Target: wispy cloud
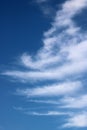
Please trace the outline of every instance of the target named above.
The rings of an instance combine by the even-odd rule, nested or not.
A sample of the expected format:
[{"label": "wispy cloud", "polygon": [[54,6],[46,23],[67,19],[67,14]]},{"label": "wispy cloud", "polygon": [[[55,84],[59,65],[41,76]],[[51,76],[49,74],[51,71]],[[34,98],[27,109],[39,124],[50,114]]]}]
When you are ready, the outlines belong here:
[{"label": "wispy cloud", "polygon": [[[20,61],[20,65],[23,66],[23,71],[22,69],[12,70],[8,70],[3,72],[2,75],[9,76],[12,78],[16,79],[19,81],[31,82],[35,81],[39,82],[43,81],[43,85],[37,86],[33,88],[21,89],[17,89],[16,91],[18,95],[24,96],[29,98],[30,97],[47,97],[62,96],[62,97],[61,101],[59,98],[60,103],[61,103],[60,107],[63,107],[60,109],[69,108],[75,113],[73,115],[68,118],[67,119],[67,123],[63,126],[68,127],[86,127],[87,125],[86,121],[87,119],[87,113],[81,112],[83,113],[79,114],[72,110],[75,109],[83,109],[80,111],[83,111],[86,106],[87,108],[87,103],[86,101],[87,95],[83,93],[83,95],[81,92],[85,91],[85,86],[83,82],[85,82],[83,77],[87,77],[85,75],[87,72],[87,33],[78,26],[77,25],[73,19],[76,15],[77,15],[87,7],[87,0],[75,0],[68,0],[61,6],[61,10],[56,11],[56,15],[51,24],[52,25],[50,29],[44,33],[43,43],[43,47],[39,49],[36,55],[30,55],[26,53],[22,54],[20,58],[18,60]],[[40,113],[34,112],[31,114],[36,115],[58,115],[59,113],[58,112],[54,112]],[[53,84],[49,83],[49,81],[53,81]],[[46,2],[44,1],[38,1],[41,2]],[[46,80],[47,82],[48,85],[46,85]],[[65,98],[65,96],[67,97],[69,98]],[[24,69],[25,66],[25,71]]]},{"label": "wispy cloud", "polygon": [[48,0],[35,0],[37,3],[41,3],[48,2]]},{"label": "wispy cloud", "polygon": [[39,7],[42,12],[45,16],[51,16],[49,15],[53,16],[52,15],[55,10],[51,5],[51,1],[53,0],[33,0],[34,5],[36,3]]},{"label": "wispy cloud", "polygon": [[[68,76],[74,76],[78,74],[83,73],[87,70],[87,63],[86,58],[87,46],[86,42],[87,42],[86,34],[85,33],[81,33],[81,31],[78,31],[77,27],[72,19],[72,17],[73,17],[87,5],[86,3],[87,1],[85,0],[84,1],[80,0],[79,4],[77,4],[77,0],[73,0],[75,1],[68,1],[62,6],[62,10],[57,12],[57,14],[53,23],[52,24],[52,28],[45,32],[45,37],[43,40],[44,46],[38,52],[36,56],[31,56],[27,54],[24,53],[20,58],[20,61],[23,66],[36,70],[27,72],[21,71],[7,71],[3,73],[3,74],[7,75],[24,80],[28,80],[29,78],[34,80],[53,79],[60,79],[64,78]],[[67,7],[71,4],[71,8]],[[60,27],[63,31],[59,31]],[[70,33],[73,32],[72,34]]]},{"label": "wispy cloud", "polygon": [[47,111],[49,112],[44,113],[46,112],[42,113],[38,112],[27,112],[27,114],[37,116],[60,116],[67,115],[67,113],[55,111]]},{"label": "wispy cloud", "polygon": [[28,101],[31,102],[38,103],[47,104],[51,104],[56,105],[60,104],[59,100],[40,100],[32,99]]},{"label": "wispy cloud", "polygon": [[[33,107],[29,108],[18,107],[14,106],[13,109],[24,113],[28,115],[39,116],[60,116],[67,115],[71,115],[71,113],[69,112],[64,112],[60,111],[62,112],[58,111],[57,111],[52,110],[54,111],[49,110],[51,111],[43,110],[46,112],[41,111],[43,112],[40,112],[37,110],[46,109],[49,107],[35,107],[37,108]],[[35,110],[35,111],[34,112],[34,110]]]},{"label": "wispy cloud", "polygon": [[[87,106],[87,95],[81,95],[77,97],[68,97],[61,100],[61,103],[65,106],[61,106],[64,108],[73,108],[77,109],[82,108],[86,108]],[[64,104],[65,104],[66,105],[64,105]]]},{"label": "wispy cloud", "polygon": [[51,84],[51,86],[37,87],[32,89],[28,89],[30,88],[24,90],[22,89],[17,89],[17,94],[26,96],[29,97],[40,96],[44,97],[42,96],[52,96],[67,95],[72,94],[74,91],[74,93],[80,89],[81,89],[82,85],[81,83],[77,81],[78,82],[68,82],[61,84],[56,85],[58,84],[56,84],[52,86]]}]

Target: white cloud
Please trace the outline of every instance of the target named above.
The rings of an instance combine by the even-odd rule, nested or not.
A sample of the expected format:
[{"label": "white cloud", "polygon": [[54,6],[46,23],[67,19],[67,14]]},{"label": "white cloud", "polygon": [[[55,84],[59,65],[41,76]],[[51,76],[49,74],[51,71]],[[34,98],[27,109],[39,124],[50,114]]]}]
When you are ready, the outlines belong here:
[{"label": "white cloud", "polygon": [[[45,31],[45,36],[43,40],[44,46],[38,51],[36,56],[31,56],[25,53],[20,57],[20,64],[28,68],[33,69],[35,70],[33,71],[24,71],[24,72],[20,70],[16,71],[7,71],[2,74],[6,75],[11,76],[18,79],[28,81],[32,79],[33,80],[37,80],[58,79],[62,79],[67,78],[70,76],[76,77],[77,75],[82,73],[87,72],[87,62],[86,58],[87,54],[87,38],[85,33],[81,32],[80,27],[77,27],[72,19],[75,15],[85,7],[87,6],[87,0],[80,0],[79,3],[80,4],[76,4],[79,2],[76,0],[72,0],[70,1],[66,1],[63,5],[61,10],[57,12],[56,16],[52,25],[51,29],[49,29],[46,33]],[[58,30],[60,30],[61,27],[63,30],[62,32]],[[63,23],[66,28],[63,28]]]},{"label": "white cloud", "polygon": [[61,101],[63,105],[62,107],[65,108],[72,108],[76,109],[85,108],[87,107],[87,95],[80,95],[82,96],[74,97],[68,97],[61,100]]},{"label": "white cloud", "polygon": [[20,81],[24,81],[23,80],[27,82],[32,81],[51,80],[60,80],[70,78],[70,76],[74,78],[77,76],[78,78],[78,74],[83,74],[87,72],[87,63],[86,58],[84,59],[81,60],[83,61],[78,61],[74,62],[76,61],[72,62],[72,61],[68,63],[63,64],[65,65],[59,66],[58,68],[54,67],[56,68],[52,68],[49,70],[50,69],[43,71],[28,71],[30,72],[26,71],[7,71],[1,74],[5,75],[10,76],[16,79],[19,79]]},{"label": "white cloud", "polygon": [[[87,100],[87,95],[85,95],[79,96],[79,93],[75,93],[79,90],[82,90],[82,87],[85,91],[84,85],[81,79],[87,73],[87,32],[85,32],[79,27],[77,25],[73,19],[74,17],[80,13],[83,9],[87,7],[87,0],[68,0],[61,6],[61,10],[56,12],[56,15],[51,24],[52,26],[48,31],[44,32],[43,45],[43,47],[38,50],[37,54],[34,56],[33,54],[32,56],[26,53],[22,54],[20,58],[18,59],[20,63],[21,66],[25,67],[26,70],[22,69],[14,70],[8,70],[2,73],[2,75],[4,75],[9,76],[18,80],[27,82],[34,81],[43,81],[43,85],[36,87],[36,83],[34,88],[22,89],[17,89],[17,93],[22,96],[31,97],[44,97],[53,96],[51,97],[57,96],[61,96],[63,97],[60,103],[62,104],[63,108],[72,108],[72,111],[78,108],[79,109],[85,109],[86,106],[87,108],[87,103],[86,98]],[[87,127],[87,113],[82,112],[81,114],[74,112],[74,114],[68,118],[68,122],[63,126],[65,127]],[[59,115],[59,112],[54,112],[50,111],[46,113],[33,112],[32,115]],[[53,80],[54,84],[49,85],[49,80]],[[48,85],[44,85],[44,80],[48,81]],[[42,0],[38,1],[43,3],[46,2]],[[66,97],[68,95],[69,97],[64,99],[65,95]],[[55,103],[53,102],[49,101],[47,102],[50,103]],[[62,80],[62,83],[57,83]],[[35,102],[39,102],[36,99]],[[69,80],[66,82],[67,78]],[[73,93],[73,98],[72,96]]]},{"label": "white cloud", "polygon": [[59,109],[60,108],[64,108],[63,109],[67,108],[70,109],[68,108],[73,109],[80,109],[80,110],[87,107],[87,95],[83,94],[85,95],[75,96],[71,96],[63,97],[62,99],[50,100],[37,100],[33,99],[28,101],[30,102],[39,103],[48,104],[57,105]]},{"label": "white cloud", "polygon": [[78,4],[78,0],[70,0],[69,2],[69,0],[64,3],[66,4],[63,4],[62,8],[63,9],[58,12],[57,13],[57,17],[56,17],[54,25],[59,26],[57,27],[62,26],[60,27],[65,26],[71,27],[73,25],[74,27],[74,22],[72,20],[73,17],[77,14],[83,9],[87,6],[87,0],[79,0],[79,2]]},{"label": "white cloud", "polygon": [[59,101],[60,100],[37,100],[31,99],[33,100],[29,100],[29,102],[40,103],[47,104],[51,104],[56,105],[60,104]]},{"label": "white cloud", "polygon": [[61,116],[66,115],[68,114],[64,112],[52,111],[47,111],[49,112],[44,113],[46,112],[42,113],[38,112],[27,112],[26,114],[30,115],[39,116]]},{"label": "white cloud", "polygon": [[21,90],[23,89],[18,89],[17,92],[19,95],[23,95],[28,97],[35,96],[52,96],[67,95],[72,94],[74,92],[79,90],[79,88],[80,90],[82,86],[81,82],[77,81],[73,82],[68,82],[60,84],[51,85],[50,87],[50,85],[42,87],[38,87],[31,89],[27,88],[29,89],[25,89]]},{"label": "white cloud", "polygon": [[87,112],[82,112],[84,113],[76,114],[72,116],[68,119],[68,123],[67,123],[62,127],[87,127]]},{"label": "white cloud", "polygon": [[[87,59],[86,61],[87,53],[87,42],[86,40],[82,42],[81,42],[78,44],[66,46],[65,47],[61,49],[60,56],[55,56],[55,57],[53,56],[49,58],[49,55],[48,57],[48,61],[47,59],[42,61],[37,61],[39,62],[34,63],[29,60],[31,58],[25,54],[21,57],[22,59],[22,61],[27,68],[27,66],[29,67],[33,67],[34,69],[37,68],[41,68],[42,66],[42,70],[38,71],[34,70],[36,71],[23,71],[25,72],[21,71],[8,71],[3,73],[4,75],[13,76],[14,78],[18,78],[26,81],[29,81],[29,79],[36,80],[38,80],[57,79],[55,80],[60,79],[66,78],[70,76],[74,76],[74,77],[79,74],[83,74],[87,72]],[[58,64],[58,61],[60,64],[64,58],[66,58],[64,64],[64,60],[61,66],[59,65]],[[43,68],[45,67],[48,66],[48,68],[46,69]],[[57,65],[59,66],[57,68]]]}]

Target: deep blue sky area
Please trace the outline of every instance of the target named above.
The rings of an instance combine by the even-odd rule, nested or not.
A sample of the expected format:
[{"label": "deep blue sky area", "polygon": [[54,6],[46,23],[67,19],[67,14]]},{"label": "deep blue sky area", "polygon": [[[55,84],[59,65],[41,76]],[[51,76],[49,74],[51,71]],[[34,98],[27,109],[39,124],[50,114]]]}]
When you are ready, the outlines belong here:
[{"label": "deep blue sky area", "polygon": [[[4,0],[0,1],[0,60],[0,70],[2,71],[3,68],[7,68],[11,62],[13,62],[16,57],[17,56],[21,55],[24,52],[34,53],[42,46],[42,42],[41,40],[43,36],[43,32],[49,28],[50,26],[49,21],[51,21],[52,20],[44,16],[39,7],[34,2],[26,0]],[[43,117],[41,118],[37,117],[29,116],[13,109],[14,106],[21,106],[22,102],[24,107],[34,107],[33,104],[26,103],[26,101],[24,104],[24,99],[17,98],[19,97],[14,95],[13,93],[17,87],[23,87],[28,86],[28,85],[20,83],[20,84],[12,82],[13,81],[10,82],[7,78],[6,81],[3,77],[3,75],[0,79],[0,130],[46,130],[44,129],[52,130],[50,129],[54,130],[55,128],[55,122],[52,124],[54,124],[52,127],[51,124],[53,121],[53,119]],[[47,127],[46,125],[48,120],[49,120]]]},{"label": "deep blue sky area", "polygon": [[[5,64],[9,63],[12,59],[12,57],[18,56],[24,52],[34,53],[42,46],[42,42],[41,40],[43,37],[43,32],[44,32],[50,28],[50,22],[52,22],[52,19],[47,17],[48,16],[44,16],[37,4],[34,1],[22,0],[21,1],[19,0],[12,1],[8,0],[9,1],[5,0],[4,1],[0,1],[0,58],[2,59],[0,62],[1,65],[5,63]],[[50,2],[53,7],[55,8],[55,4],[57,9],[57,6],[59,4],[60,5],[60,3],[64,2],[64,0],[60,1],[61,0],[57,1],[56,0]],[[56,3],[58,3],[57,5],[56,6]],[[60,8],[60,6],[58,7]]]},{"label": "deep blue sky area", "polygon": [[[21,0],[14,1],[6,0],[4,1],[0,1],[0,55],[4,64],[5,62],[6,64],[11,60],[11,56],[15,57],[15,56],[19,55],[24,52],[27,51],[28,51],[31,53],[37,50],[41,45],[42,44],[40,40],[38,40],[42,38],[42,32],[48,28],[48,19],[47,22],[37,6],[32,4],[35,4],[27,0],[23,1],[25,0],[19,1]],[[2,64],[1,62],[0,64]]]},{"label": "deep blue sky area", "polygon": [[[45,38],[44,37],[43,33],[50,29],[52,25],[51,24],[54,20],[57,9],[61,9],[61,3],[65,2],[67,0],[48,0],[48,2],[44,4],[39,3],[34,0],[0,0],[0,73],[10,69],[19,70],[22,68],[22,70],[24,70],[23,66],[20,66],[19,63],[18,59],[23,53],[34,54],[36,55],[36,52],[43,46],[43,42],[41,41]],[[36,86],[38,86],[38,84],[42,86],[48,83],[51,84],[51,82],[53,83],[53,81],[50,81],[49,82],[45,81],[39,82],[39,81],[31,83],[30,80],[27,83],[18,81],[0,74],[0,130],[64,130],[62,129],[67,130],[70,128],[66,128],[64,129],[59,126],[66,122],[64,122],[63,118],[66,119],[66,118],[65,114],[62,118],[62,116],[38,116],[28,115],[27,111],[38,111],[45,112],[50,109],[55,111],[58,107],[59,106],[55,107],[54,108],[52,104],[45,104],[44,106],[44,103],[39,104],[39,103],[30,102],[25,97],[17,95],[16,90],[18,88],[32,88]],[[80,15],[76,15],[72,20],[76,20],[76,24],[82,27],[82,31],[86,31],[87,29],[87,9],[85,9]],[[53,13],[52,14],[44,14],[43,7],[47,9],[48,8],[52,8]],[[78,128],[71,127],[70,130],[86,130],[86,128]],[[69,36],[64,35],[66,40]],[[48,98],[51,100],[52,100],[52,98]],[[58,31],[60,30],[56,30],[56,32]],[[28,68],[26,68],[27,72]],[[63,78],[62,80],[59,82],[62,82]],[[47,101],[47,98],[42,98],[46,99]],[[36,99],[40,99],[40,96],[39,98]],[[53,67],[52,65],[51,68]],[[77,78],[78,79],[79,75]]]}]

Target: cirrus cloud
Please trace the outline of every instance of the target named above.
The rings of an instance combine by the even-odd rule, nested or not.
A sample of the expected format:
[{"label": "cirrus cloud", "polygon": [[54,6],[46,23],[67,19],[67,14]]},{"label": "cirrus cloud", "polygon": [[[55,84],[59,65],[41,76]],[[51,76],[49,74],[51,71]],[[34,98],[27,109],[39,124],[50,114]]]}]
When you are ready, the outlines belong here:
[{"label": "cirrus cloud", "polygon": [[[20,66],[24,66],[22,67],[26,69],[7,70],[3,72],[2,71],[2,75],[8,76],[12,78],[16,79],[19,81],[25,81],[26,83],[35,81],[39,82],[43,81],[43,85],[37,87],[35,83],[34,88],[21,89],[17,89],[16,92],[18,95],[28,97],[47,97],[52,96],[50,97],[58,96],[62,95],[62,99],[59,98],[61,110],[62,108],[63,110],[67,108],[71,110],[72,108],[73,113],[67,117],[67,123],[63,126],[66,127],[87,127],[87,112],[83,112],[84,109],[87,105],[86,99],[87,97],[85,93],[85,95],[80,92],[82,92],[86,91],[85,86],[83,82],[85,82],[84,77],[86,78],[87,68],[87,33],[82,30],[81,27],[77,26],[77,25],[73,19],[76,15],[77,15],[87,7],[87,0],[75,0],[68,0],[61,6],[61,10],[56,11],[56,15],[51,24],[51,28],[48,31],[44,32],[43,43],[43,47],[38,50],[36,55],[30,55],[26,53],[22,54],[18,60],[20,61]],[[32,115],[57,115],[60,113],[56,112],[54,112],[50,111],[52,112],[43,113],[33,112]],[[77,113],[74,110],[77,109],[82,109],[81,114]],[[55,82],[51,84],[50,84],[49,80]],[[69,96],[66,99],[65,96]],[[49,85],[44,85],[47,83]],[[72,98],[72,96],[73,92],[74,94]],[[58,83],[61,82],[63,83]]]}]

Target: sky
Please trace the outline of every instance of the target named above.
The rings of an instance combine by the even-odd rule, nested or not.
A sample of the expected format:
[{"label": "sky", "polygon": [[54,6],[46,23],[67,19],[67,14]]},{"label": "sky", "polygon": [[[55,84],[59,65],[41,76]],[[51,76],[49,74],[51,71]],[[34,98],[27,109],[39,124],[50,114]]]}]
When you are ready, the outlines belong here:
[{"label": "sky", "polygon": [[87,66],[87,0],[30,0],[12,0],[5,0],[0,2],[0,87],[0,130],[68,130],[66,129],[75,130],[87,130]]}]

